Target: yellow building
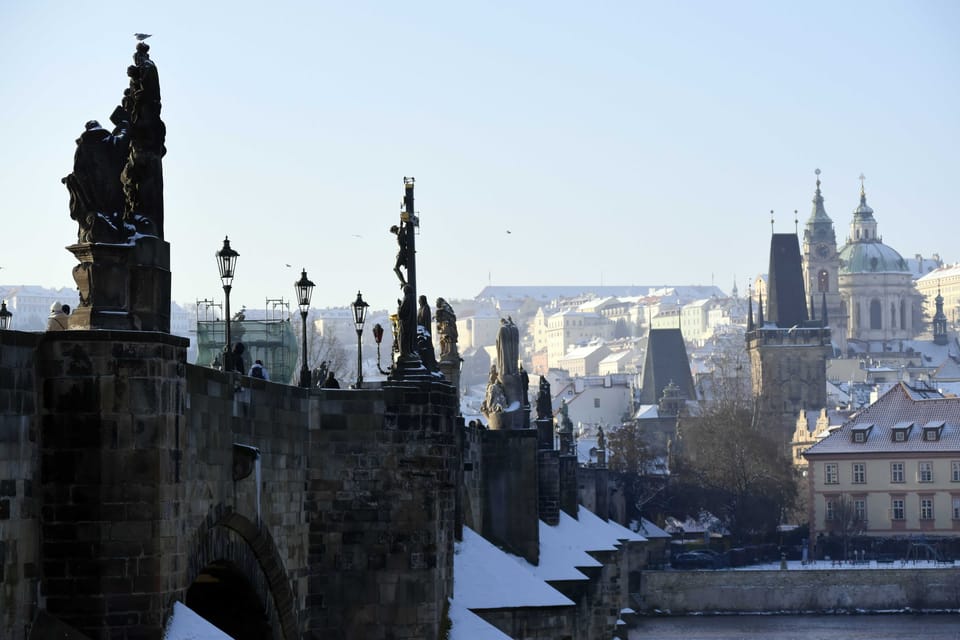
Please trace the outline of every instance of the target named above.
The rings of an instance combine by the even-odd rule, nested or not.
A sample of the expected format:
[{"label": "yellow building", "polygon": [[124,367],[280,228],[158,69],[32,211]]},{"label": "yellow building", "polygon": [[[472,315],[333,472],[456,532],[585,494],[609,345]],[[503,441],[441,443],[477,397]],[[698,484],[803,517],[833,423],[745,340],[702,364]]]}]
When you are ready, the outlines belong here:
[{"label": "yellow building", "polygon": [[934,390],[911,388],[901,382],[840,428],[807,449],[803,454],[809,464],[808,477],[810,494],[809,519],[812,540],[822,534],[861,534],[873,536],[899,536],[917,534],[939,536],[960,535],[960,397],[945,397]]}]

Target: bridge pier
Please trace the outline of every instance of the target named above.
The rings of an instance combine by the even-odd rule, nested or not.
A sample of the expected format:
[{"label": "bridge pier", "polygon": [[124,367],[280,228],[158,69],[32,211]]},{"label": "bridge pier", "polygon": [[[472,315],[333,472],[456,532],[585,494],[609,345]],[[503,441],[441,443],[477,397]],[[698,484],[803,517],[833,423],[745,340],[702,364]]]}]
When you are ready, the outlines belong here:
[{"label": "bridge pier", "polygon": [[47,332],[38,344],[37,364],[40,387],[39,428],[42,592],[47,612],[92,638],[159,638],[172,594],[176,593],[178,512],[184,494],[180,478],[180,450],[184,427],[184,371],[187,340],[161,333],[98,331]]}]

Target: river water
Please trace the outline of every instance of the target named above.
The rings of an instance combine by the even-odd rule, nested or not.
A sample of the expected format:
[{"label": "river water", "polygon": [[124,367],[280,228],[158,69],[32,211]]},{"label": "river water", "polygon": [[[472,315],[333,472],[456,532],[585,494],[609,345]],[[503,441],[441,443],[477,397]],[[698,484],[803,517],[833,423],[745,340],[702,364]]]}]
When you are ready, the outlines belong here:
[{"label": "river water", "polygon": [[960,640],[960,614],[929,614],[925,615],[892,614],[888,615],[802,615],[740,616],[698,616],[651,618],[641,617],[637,626],[630,630],[629,640],[914,640]]}]

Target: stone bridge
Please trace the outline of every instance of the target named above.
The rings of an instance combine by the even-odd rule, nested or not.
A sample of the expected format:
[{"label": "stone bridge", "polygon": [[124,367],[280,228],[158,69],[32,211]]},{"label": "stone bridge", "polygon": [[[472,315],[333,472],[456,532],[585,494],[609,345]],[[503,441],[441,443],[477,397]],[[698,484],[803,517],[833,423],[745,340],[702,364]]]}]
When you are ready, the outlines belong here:
[{"label": "stone bridge", "polygon": [[441,638],[448,599],[452,596],[453,544],[458,524],[457,485],[461,443],[455,388],[445,382],[393,382],[358,390],[301,389],[185,364],[187,340],[159,332],[73,331],[39,334],[2,331],[0,339],[0,638],[62,637],[158,640],[175,602],[182,601],[238,639]]}]

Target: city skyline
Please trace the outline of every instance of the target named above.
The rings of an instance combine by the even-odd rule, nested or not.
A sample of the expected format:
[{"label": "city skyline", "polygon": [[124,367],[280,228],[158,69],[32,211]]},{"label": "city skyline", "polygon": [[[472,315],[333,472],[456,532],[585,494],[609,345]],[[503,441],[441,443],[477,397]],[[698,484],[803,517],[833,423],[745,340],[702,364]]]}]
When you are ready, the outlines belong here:
[{"label": "city skyline", "polygon": [[255,4],[127,6],[112,2],[90,8],[41,2],[0,6],[0,120],[6,123],[0,180],[5,215],[0,270],[4,283],[70,287],[74,258],[62,248],[77,239],[60,179],[71,171],[75,140],[88,119],[106,120],[122,95],[136,31],[150,33],[151,56],[158,66],[168,134],[164,181],[175,301],[222,297],[213,255],[227,234],[240,256],[231,302],[256,309],[266,297],[290,298],[302,267],[317,284],[313,307],[346,306],[360,289],[373,308],[391,308],[399,292],[392,268],[397,246],[387,229],[399,219],[403,175],[414,175],[422,226],[417,241],[419,290],[430,298],[471,298],[486,285],[716,285],[727,291],[766,270],[772,208],[777,232],[791,232],[809,217],[817,167],[840,245],[859,197],[861,173],[884,240],[906,257],[936,253],[949,262],[959,259],[941,239],[953,206],[951,182],[960,130],[958,7],[948,2],[771,5],[756,3],[610,4],[586,10],[570,3],[457,7],[436,3],[399,7],[279,3],[267,11]]}]

